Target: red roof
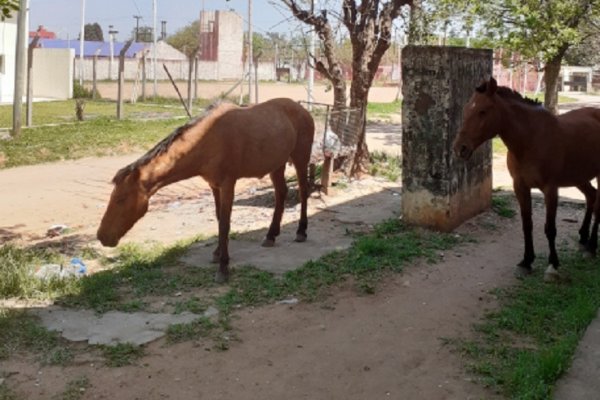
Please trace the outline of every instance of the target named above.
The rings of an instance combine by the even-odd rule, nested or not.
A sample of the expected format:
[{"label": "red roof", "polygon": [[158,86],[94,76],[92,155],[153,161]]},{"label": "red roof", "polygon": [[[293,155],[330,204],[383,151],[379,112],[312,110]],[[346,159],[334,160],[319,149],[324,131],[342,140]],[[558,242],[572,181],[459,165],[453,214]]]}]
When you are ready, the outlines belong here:
[{"label": "red roof", "polygon": [[47,31],[41,24],[36,31],[30,31],[29,33],[29,37],[32,38],[36,36],[38,36],[42,39],[56,39],[56,34],[53,32]]}]

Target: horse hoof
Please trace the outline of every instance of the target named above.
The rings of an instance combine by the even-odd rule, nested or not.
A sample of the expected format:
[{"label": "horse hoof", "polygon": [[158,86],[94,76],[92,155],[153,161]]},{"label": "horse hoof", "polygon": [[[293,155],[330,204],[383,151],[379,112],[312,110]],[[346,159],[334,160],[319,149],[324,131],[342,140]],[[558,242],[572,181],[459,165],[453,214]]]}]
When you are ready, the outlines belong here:
[{"label": "horse hoof", "polygon": [[223,284],[228,282],[229,280],[229,273],[225,274],[224,274],[219,270],[218,269],[215,275],[215,282],[218,284]]},{"label": "horse hoof", "polygon": [[520,266],[517,266],[514,271],[514,273],[515,277],[521,279],[531,275],[533,269]]},{"label": "horse hoof", "polygon": [[559,274],[555,267],[551,265],[549,265],[546,270],[544,274],[544,282],[550,283],[559,282],[561,279]]},{"label": "horse hoof", "polygon": [[586,244],[580,243],[578,245],[578,250],[583,253],[587,252],[587,248]]},{"label": "horse hoof", "polygon": [[307,239],[307,235],[298,233],[296,236],[295,241],[296,242],[305,242]]},{"label": "horse hoof", "polygon": [[262,243],[261,246],[264,247],[274,247],[275,243],[275,241],[276,240],[272,239],[265,238]]}]

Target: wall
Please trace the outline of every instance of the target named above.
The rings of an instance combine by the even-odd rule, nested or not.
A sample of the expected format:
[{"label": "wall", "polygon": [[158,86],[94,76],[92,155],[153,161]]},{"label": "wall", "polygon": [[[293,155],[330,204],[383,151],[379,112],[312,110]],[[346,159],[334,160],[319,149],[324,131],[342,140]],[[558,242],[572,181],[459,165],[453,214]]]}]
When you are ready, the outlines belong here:
[{"label": "wall", "polygon": [[16,55],[15,49],[17,31],[16,16],[11,17],[0,23],[0,59],[2,57],[0,69],[0,103],[13,102],[14,92],[15,62]]},{"label": "wall", "polygon": [[73,92],[73,61],[75,53],[73,49],[53,49],[35,48],[33,55],[33,72],[32,81],[34,98],[71,99]]},{"label": "wall", "polygon": [[243,66],[242,61],[244,41],[243,36],[244,29],[242,17],[237,13],[229,11],[217,11],[218,29],[218,67],[217,75],[214,79],[220,80],[227,79],[239,79],[243,73]]},{"label": "wall", "polygon": [[483,145],[476,151],[468,162],[458,159],[453,153],[452,144],[462,122],[462,109],[483,77],[490,76],[492,72],[492,51],[452,47],[424,46],[406,46],[402,52],[402,91],[403,95],[402,116],[402,160],[403,164],[402,211],[406,222],[446,231],[452,230],[467,219],[489,207],[491,203],[492,177],[491,141]]}]

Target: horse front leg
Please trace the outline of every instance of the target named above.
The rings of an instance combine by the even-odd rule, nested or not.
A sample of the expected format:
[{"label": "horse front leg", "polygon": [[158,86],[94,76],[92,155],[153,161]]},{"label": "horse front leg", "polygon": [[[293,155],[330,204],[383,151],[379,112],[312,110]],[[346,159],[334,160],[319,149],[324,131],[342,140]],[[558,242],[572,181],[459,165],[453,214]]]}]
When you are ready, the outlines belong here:
[{"label": "horse front leg", "polygon": [[220,187],[219,200],[220,198],[219,215],[218,250],[219,250],[219,268],[216,273],[215,280],[218,283],[223,283],[229,280],[230,273],[229,264],[228,243],[230,227],[231,214],[234,196],[235,181],[231,182],[227,182]]},{"label": "horse front leg", "polygon": [[[215,205],[215,209],[217,221],[217,224],[219,224],[220,218],[220,189],[217,187],[211,185],[211,188],[214,200]],[[220,261],[220,247],[218,243],[217,246],[213,252],[212,257],[212,263],[219,263]]]},{"label": "horse front leg", "polygon": [[549,263],[544,275],[544,280],[549,282],[560,280],[557,268],[558,268],[559,264],[558,256],[556,250],[555,241],[557,232],[556,227],[556,215],[558,203],[558,187],[550,187],[543,190],[546,209],[545,234],[547,238],[550,252],[548,261]]},{"label": "horse front leg", "polygon": [[272,221],[266,236],[262,243],[262,247],[270,247],[274,246],[276,237],[280,234],[280,227],[286,198],[288,190],[285,180],[285,164],[269,174],[275,190],[275,207]]},{"label": "horse front leg", "polygon": [[587,247],[589,239],[590,229],[591,220],[594,209],[594,205],[596,200],[596,190],[590,182],[586,182],[585,184],[576,187],[585,195],[586,201],[586,209],[582,225],[579,231],[580,238],[579,242],[581,250],[587,252]]},{"label": "horse front leg", "polygon": [[522,183],[515,179],[513,185],[516,196],[519,203],[522,222],[522,228],[524,236],[524,241],[525,247],[523,260],[518,263],[516,273],[518,276],[529,275],[533,271],[531,266],[535,258],[532,233],[533,228],[531,198],[531,189]]}]

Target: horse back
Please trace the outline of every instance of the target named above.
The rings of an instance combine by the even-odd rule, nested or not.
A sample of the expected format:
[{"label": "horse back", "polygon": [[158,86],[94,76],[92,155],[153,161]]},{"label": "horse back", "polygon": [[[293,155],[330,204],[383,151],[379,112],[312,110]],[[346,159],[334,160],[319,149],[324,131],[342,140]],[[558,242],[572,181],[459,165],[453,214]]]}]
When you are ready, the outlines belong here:
[{"label": "horse back", "polygon": [[229,109],[218,118],[205,134],[204,145],[212,147],[206,150],[213,154],[209,175],[228,176],[236,179],[243,177],[261,177],[281,167],[290,159],[304,159],[308,162],[314,134],[314,123],[310,114],[300,105],[292,100],[280,98],[271,100],[248,107],[238,107]]}]

